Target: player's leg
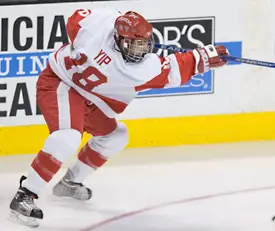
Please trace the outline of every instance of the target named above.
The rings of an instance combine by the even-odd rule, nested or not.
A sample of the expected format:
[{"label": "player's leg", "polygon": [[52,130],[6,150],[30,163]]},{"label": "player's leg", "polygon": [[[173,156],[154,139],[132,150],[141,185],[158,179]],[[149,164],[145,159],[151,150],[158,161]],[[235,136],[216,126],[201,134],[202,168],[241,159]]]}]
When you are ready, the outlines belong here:
[{"label": "player's leg", "polygon": [[[94,171],[100,167],[111,157],[124,149],[128,142],[128,134],[126,126],[122,123],[113,118],[109,118],[105,115],[94,105],[92,105],[87,108],[87,112],[85,118],[85,130],[93,136],[80,151],[78,155],[78,159],[68,170],[64,177],[53,189],[53,194],[57,196],[65,196],[83,200],[91,199],[91,191],[82,184],[86,177],[90,175]],[[73,190],[67,184],[79,184]]]},{"label": "player's leg", "polygon": [[34,226],[38,225],[36,221],[27,219],[29,217],[41,219],[43,218],[43,213],[34,203],[33,199],[38,197],[48,183],[54,176],[60,168],[62,164],[67,158],[76,153],[81,141],[84,124],[84,99],[75,91],[59,79],[48,66],[41,74],[37,83],[37,103],[45,119],[51,133],[45,141],[44,146],[39,152],[32,162],[27,178],[23,176],[20,180],[20,187],[10,205],[12,212],[12,219],[16,220],[24,224]]}]

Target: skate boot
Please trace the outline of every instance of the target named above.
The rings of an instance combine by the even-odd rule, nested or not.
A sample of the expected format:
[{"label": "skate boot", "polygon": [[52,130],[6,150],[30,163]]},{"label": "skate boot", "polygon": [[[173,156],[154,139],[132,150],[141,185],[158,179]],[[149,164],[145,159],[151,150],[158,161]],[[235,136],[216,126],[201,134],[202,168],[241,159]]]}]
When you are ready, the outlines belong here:
[{"label": "skate boot", "polygon": [[85,187],[82,183],[77,183],[72,181],[72,174],[73,174],[69,169],[63,178],[62,178],[60,182],[56,184],[53,188],[53,194],[58,197],[68,197],[79,200],[89,200],[92,196],[92,192],[89,188]]},{"label": "skate boot", "polygon": [[11,213],[9,219],[13,222],[33,227],[35,227],[39,226],[38,218],[39,219],[43,219],[43,214],[42,210],[37,207],[34,202],[34,199],[38,199],[38,196],[22,186],[22,182],[27,178],[23,175],[20,180],[20,186],[17,192],[10,205]]}]

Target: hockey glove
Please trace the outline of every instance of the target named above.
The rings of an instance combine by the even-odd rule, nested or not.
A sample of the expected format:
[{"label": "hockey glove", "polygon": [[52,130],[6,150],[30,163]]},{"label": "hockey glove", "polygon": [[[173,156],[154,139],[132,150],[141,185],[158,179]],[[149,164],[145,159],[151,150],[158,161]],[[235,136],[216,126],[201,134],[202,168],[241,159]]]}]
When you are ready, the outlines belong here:
[{"label": "hockey glove", "polygon": [[192,52],[195,58],[195,63],[196,61],[195,68],[195,74],[201,74],[206,72],[213,68],[220,67],[227,64],[227,61],[222,60],[219,55],[229,55],[228,51],[224,46],[220,45],[215,46],[211,45],[208,45],[203,47],[194,49]]}]

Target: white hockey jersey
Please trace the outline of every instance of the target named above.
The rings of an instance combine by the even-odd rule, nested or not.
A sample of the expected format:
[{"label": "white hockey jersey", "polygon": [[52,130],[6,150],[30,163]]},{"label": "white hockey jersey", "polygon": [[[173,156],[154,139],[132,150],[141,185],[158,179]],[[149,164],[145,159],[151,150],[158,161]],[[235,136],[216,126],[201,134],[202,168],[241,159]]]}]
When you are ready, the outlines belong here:
[{"label": "white hockey jersey", "polygon": [[192,53],[178,53],[162,58],[155,54],[148,54],[142,62],[138,63],[126,63],[120,52],[115,49],[114,31],[115,31],[114,25],[116,18],[121,15],[116,11],[108,9],[96,9],[94,10],[78,10],[68,19],[67,26],[67,30],[71,43],[63,45],[59,50],[51,54],[49,59],[49,63],[53,71],[67,84],[73,88],[84,97],[99,107],[107,116],[111,118],[124,111],[127,106],[135,97],[138,91],[154,88],[177,87],[187,82],[194,74],[195,68],[194,69],[195,62]]}]

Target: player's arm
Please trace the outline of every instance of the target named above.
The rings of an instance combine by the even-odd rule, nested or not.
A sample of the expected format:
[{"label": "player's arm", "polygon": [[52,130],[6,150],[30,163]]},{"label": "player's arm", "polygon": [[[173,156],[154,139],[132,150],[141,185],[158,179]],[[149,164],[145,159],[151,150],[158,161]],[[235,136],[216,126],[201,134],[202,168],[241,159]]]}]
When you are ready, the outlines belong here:
[{"label": "player's arm", "polygon": [[73,48],[76,48],[76,39],[79,34],[80,29],[81,31],[81,27],[80,23],[81,21],[87,19],[85,18],[91,14],[91,10],[81,9],[79,9],[75,11],[68,19],[66,26],[67,35],[69,39],[69,42],[62,45],[58,50],[54,52],[54,55],[55,59],[56,59],[58,52],[66,46],[71,44],[72,49]]},{"label": "player's arm", "polygon": [[146,83],[140,86],[136,86],[136,91],[140,91],[148,89],[157,88],[179,87],[189,81],[191,77],[195,75],[204,73],[214,68],[220,67],[226,64],[227,62],[221,59],[220,56],[221,54],[227,55],[229,54],[227,50],[224,46],[218,45],[220,46],[207,45],[207,46],[200,48],[195,49],[192,51],[185,53],[177,53],[169,55],[165,58],[160,57],[161,63],[161,70],[160,74]]},{"label": "player's arm", "polygon": [[85,20],[85,18],[91,14],[91,10],[87,9],[79,9],[75,11],[68,19],[66,27],[67,33],[71,43],[74,45],[74,43],[81,29],[80,21]]}]

